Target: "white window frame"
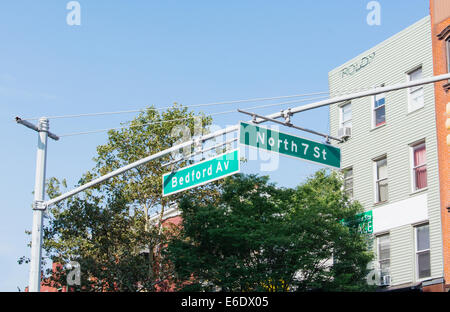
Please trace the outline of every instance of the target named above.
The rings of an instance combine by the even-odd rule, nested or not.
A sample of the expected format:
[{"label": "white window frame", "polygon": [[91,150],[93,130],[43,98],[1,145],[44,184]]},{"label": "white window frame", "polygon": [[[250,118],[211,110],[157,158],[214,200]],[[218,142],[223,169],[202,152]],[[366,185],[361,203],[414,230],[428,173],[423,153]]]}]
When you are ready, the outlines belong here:
[{"label": "white window frame", "polygon": [[339,106],[339,116],[340,114],[339,121],[339,128],[343,128],[344,126],[343,115],[343,108],[347,106],[350,106],[351,114],[351,118],[344,123],[346,123],[350,122],[351,123],[350,128],[352,128],[352,114],[353,116],[352,108],[352,104],[351,102],[347,102]]},{"label": "white window frame", "polygon": [[[380,271],[380,275],[379,273],[380,278],[382,277],[381,272],[381,266],[380,262],[383,261],[389,261],[389,273],[386,275],[390,275],[391,267],[391,242],[390,233],[383,233],[376,236],[377,245],[376,243],[377,253],[377,264]],[[384,259],[380,259],[380,248],[379,250],[380,242],[380,238],[387,236],[388,236],[389,242],[389,258]]]},{"label": "white window frame", "polygon": [[447,73],[450,73],[450,38],[447,38],[445,43],[446,47],[447,66]]},{"label": "white window frame", "polygon": [[[372,105],[371,103],[372,109],[372,129],[374,129],[382,126],[386,124],[386,93],[381,93],[383,94],[380,94],[372,96]],[[380,109],[380,108],[384,107],[385,111],[385,118],[383,123],[379,125],[376,125],[376,110]],[[383,96],[385,100],[385,104],[381,105],[383,106],[375,107],[376,99],[377,96]],[[382,86],[384,86],[383,84]]]},{"label": "white window frame", "polygon": [[[417,229],[423,226],[428,226],[428,231],[430,230],[429,225],[429,223],[424,223],[420,224],[416,224],[414,227],[414,232],[415,248],[414,252],[415,262],[415,267],[416,281],[421,281],[429,279],[432,276],[431,271],[431,248],[426,249],[419,251],[418,250],[418,243],[417,239],[418,237],[417,233]],[[430,260],[430,275],[425,277],[419,278],[419,268],[418,257],[419,253],[424,253],[426,252],[430,253],[429,254]],[[431,242],[429,240],[429,247],[431,246]],[[430,238],[430,234],[428,234],[429,239]]]},{"label": "white window frame", "polygon": [[[376,204],[380,204],[387,203],[389,200],[389,181],[388,170],[387,159],[387,155],[383,155],[372,160],[373,162],[373,166],[374,188],[374,203]],[[379,189],[379,182],[383,181],[387,179],[387,199],[384,201],[378,201]],[[385,158],[386,160],[386,167],[387,174],[386,178],[378,179],[378,170],[377,163]]]},{"label": "white window frame", "polygon": [[410,164],[411,164],[410,168],[411,176],[411,187],[412,193],[419,192],[427,189],[428,187],[428,167],[427,170],[427,186],[423,188],[419,189],[416,189],[416,182],[415,169],[423,166],[427,167],[427,162],[425,162],[425,164],[418,166],[414,166],[414,151],[420,147],[424,146],[425,148],[425,153],[427,153],[426,143],[425,140],[421,140],[421,141],[414,143],[410,145]]},{"label": "white window frame", "polygon": [[[408,112],[410,113],[415,111],[423,107],[424,107],[425,103],[424,95],[424,89],[423,85],[409,88],[407,88],[408,104]],[[412,98],[411,94],[418,91],[422,89],[422,106],[413,108],[412,105]],[[408,82],[412,81],[411,79],[411,75],[415,72],[421,69],[422,73],[422,77],[423,77],[423,68],[420,64],[420,66],[418,66],[412,70],[406,73]]]},{"label": "white window frame", "polygon": [[[351,188],[352,196],[348,198],[353,199],[354,197],[354,176],[353,172],[354,170],[352,166],[350,166],[345,168],[342,170],[343,182],[344,180],[343,187],[343,191],[346,192],[346,190],[345,186],[346,186],[345,182],[350,179],[352,179],[352,186]],[[345,178],[345,172],[349,170],[352,170],[352,174],[351,177],[349,177]]]}]

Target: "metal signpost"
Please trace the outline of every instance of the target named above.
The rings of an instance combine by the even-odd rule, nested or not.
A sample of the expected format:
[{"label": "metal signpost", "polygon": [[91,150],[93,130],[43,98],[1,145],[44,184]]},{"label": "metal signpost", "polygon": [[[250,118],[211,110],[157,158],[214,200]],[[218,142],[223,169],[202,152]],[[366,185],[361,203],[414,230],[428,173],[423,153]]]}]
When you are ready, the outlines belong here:
[{"label": "metal signpost", "polygon": [[244,145],[265,150],[271,152],[275,152],[283,155],[316,163],[334,168],[340,168],[341,153],[339,148],[307,139],[277,131],[264,127],[258,126],[250,123],[242,122],[240,124],[240,137],[239,142]]},{"label": "metal signpost", "polygon": [[34,193],[33,212],[32,234],[31,243],[30,271],[29,278],[29,292],[39,292],[41,284],[40,278],[41,268],[42,247],[43,229],[43,217],[45,210],[45,205],[42,205],[45,197],[46,156],[47,154],[47,142],[48,136],[54,140],[59,140],[59,137],[49,131],[49,120],[45,117],[40,118],[37,126],[21,119],[16,116],[16,122],[38,132],[38,138],[36,162],[35,185]]},{"label": "metal signpost", "polygon": [[173,194],[217,180],[239,172],[240,170],[239,149],[232,150],[233,151],[219,155],[213,158],[200,162],[194,164],[169,173],[164,174],[162,178],[163,182],[163,196],[167,196]]}]

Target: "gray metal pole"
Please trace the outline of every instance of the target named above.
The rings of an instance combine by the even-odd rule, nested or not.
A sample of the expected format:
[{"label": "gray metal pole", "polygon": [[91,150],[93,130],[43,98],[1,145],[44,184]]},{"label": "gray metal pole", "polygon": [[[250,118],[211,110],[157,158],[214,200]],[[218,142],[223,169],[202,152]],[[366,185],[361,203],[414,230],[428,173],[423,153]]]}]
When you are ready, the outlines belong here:
[{"label": "gray metal pole", "polygon": [[35,186],[34,192],[33,215],[31,251],[31,257],[29,281],[29,292],[40,292],[41,276],[41,263],[43,224],[43,215],[44,211],[36,204],[44,201],[45,185],[46,159],[47,142],[48,136],[49,123],[47,118],[42,118],[39,120],[38,131],[38,145],[36,163]]},{"label": "gray metal pole", "polygon": [[[412,87],[422,85],[428,84],[450,79],[450,73],[440,75],[436,76],[433,76],[421,79],[397,84],[389,86],[381,87],[359,92],[336,97],[296,107],[289,110],[293,114],[329,105],[347,101],[369,96],[371,96],[387,92],[395,91]],[[272,114],[265,116],[272,119],[283,117],[283,112],[279,112]],[[256,118],[255,123],[261,123],[267,120],[260,118]]]}]

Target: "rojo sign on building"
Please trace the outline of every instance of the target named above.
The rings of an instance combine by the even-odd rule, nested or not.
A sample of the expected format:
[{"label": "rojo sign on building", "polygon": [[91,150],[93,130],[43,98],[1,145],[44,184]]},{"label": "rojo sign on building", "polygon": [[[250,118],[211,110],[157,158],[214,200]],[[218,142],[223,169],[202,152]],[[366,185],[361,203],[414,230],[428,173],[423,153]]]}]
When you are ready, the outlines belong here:
[{"label": "rojo sign on building", "polygon": [[326,144],[321,143],[296,136],[280,132],[270,129],[241,121],[240,126],[240,137],[239,142],[244,145],[269,151],[278,153],[283,155],[305,160],[335,168],[340,168],[341,157],[341,153],[339,148]]}]

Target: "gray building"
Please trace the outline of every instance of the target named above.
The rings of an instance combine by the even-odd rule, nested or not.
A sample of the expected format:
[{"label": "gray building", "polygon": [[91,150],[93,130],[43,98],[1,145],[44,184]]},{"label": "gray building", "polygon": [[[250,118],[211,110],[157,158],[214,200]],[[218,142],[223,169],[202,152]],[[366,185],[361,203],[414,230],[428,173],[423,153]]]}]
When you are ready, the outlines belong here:
[{"label": "gray building", "polygon": [[[352,197],[363,205],[366,211],[371,211],[373,216],[373,247],[377,257],[373,264],[379,269],[379,284],[388,289],[407,288],[442,282],[444,276],[437,146],[434,88],[433,83],[423,86],[391,92],[330,106],[330,135],[347,138],[343,143],[335,143],[342,151],[342,168],[345,178],[345,189]],[[430,17],[425,17],[409,27],[329,72],[329,86],[332,96],[433,76],[433,61]]]}]

